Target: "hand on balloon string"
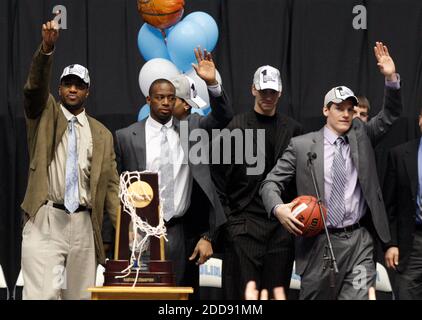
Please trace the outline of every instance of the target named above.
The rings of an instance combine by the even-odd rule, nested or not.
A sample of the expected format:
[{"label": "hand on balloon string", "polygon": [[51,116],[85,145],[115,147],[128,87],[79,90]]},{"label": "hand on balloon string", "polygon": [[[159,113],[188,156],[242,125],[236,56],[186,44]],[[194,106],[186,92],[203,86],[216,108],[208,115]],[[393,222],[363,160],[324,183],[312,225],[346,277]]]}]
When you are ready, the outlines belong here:
[{"label": "hand on balloon string", "polygon": [[216,77],[216,68],[212,58],[212,54],[205,49],[203,50],[199,47],[194,49],[195,56],[198,64],[192,64],[192,66],[195,70],[199,77],[205,81],[207,85],[214,85],[218,84]]}]

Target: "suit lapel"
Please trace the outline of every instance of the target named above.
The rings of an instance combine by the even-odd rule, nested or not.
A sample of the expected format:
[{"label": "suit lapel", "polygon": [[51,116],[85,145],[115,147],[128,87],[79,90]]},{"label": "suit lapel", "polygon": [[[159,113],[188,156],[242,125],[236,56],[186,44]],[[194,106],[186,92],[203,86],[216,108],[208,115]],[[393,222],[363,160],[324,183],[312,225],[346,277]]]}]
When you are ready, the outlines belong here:
[{"label": "suit lapel", "polygon": [[104,152],[104,139],[102,129],[97,124],[91,117],[87,115],[88,120],[90,127],[92,139],[92,144],[93,148],[92,153],[91,169],[90,178],[90,184],[92,201],[93,205],[94,203],[96,192],[96,190],[98,183],[101,171],[101,167],[103,162]]},{"label": "suit lapel", "polygon": [[348,138],[350,147],[350,151],[353,163],[355,166],[358,173],[360,172],[359,169],[359,164],[358,145],[357,140],[356,131],[352,129],[346,135]]},{"label": "suit lapel", "polygon": [[311,147],[311,152],[316,153],[317,157],[313,162],[314,164],[315,173],[318,186],[320,193],[321,198],[325,203],[325,190],[324,185],[325,187],[324,180],[325,182],[324,175],[324,127],[317,132],[314,136]]},{"label": "suit lapel", "polygon": [[141,171],[146,169],[146,142],[145,129],[146,119],[142,120],[144,121],[139,122],[139,125],[135,127],[135,128],[132,132],[131,141],[134,152],[137,162],[137,166],[138,170],[142,170]]},{"label": "suit lapel", "polygon": [[[58,145],[61,141],[64,134],[67,128],[67,125],[68,123],[66,118],[62,111],[60,105],[58,114],[57,125],[55,132],[55,140],[54,145],[53,154],[56,152]],[[53,158],[51,158],[49,162],[50,163],[51,162]]]},{"label": "suit lapel", "polygon": [[407,149],[406,148],[404,160],[405,158],[405,166],[409,179],[411,187],[412,192],[412,196],[417,194],[418,176],[418,168],[417,164],[418,160],[418,152],[419,144],[420,140],[418,139],[413,141],[415,142],[411,144],[410,144],[408,148]]}]

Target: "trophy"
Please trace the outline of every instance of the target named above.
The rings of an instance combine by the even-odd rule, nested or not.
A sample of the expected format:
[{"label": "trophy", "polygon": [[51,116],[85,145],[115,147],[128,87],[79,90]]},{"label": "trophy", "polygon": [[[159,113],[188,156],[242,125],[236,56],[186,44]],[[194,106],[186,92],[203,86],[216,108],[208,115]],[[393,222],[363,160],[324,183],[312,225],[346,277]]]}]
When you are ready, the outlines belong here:
[{"label": "trophy", "polygon": [[175,286],[175,279],[171,261],[165,260],[164,244],[166,231],[160,205],[158,182],[158,174],[150,172],[123,172],[120,178],[120,187],[119,196],[121,201],[120,212],[117,219],[116,230],[115,260],[106,260],[104,276],[104,286]]}]

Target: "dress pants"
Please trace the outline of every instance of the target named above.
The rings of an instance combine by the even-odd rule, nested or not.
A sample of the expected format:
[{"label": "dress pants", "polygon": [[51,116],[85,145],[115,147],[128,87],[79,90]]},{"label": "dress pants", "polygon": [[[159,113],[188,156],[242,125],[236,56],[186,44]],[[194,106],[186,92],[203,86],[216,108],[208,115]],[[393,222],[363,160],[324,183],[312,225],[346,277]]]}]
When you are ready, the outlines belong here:
[{"label": "dress pants", "polygon": [[398,300],[422,300],[422,230],[415,230],[413,245],[405,268],[402,272],[398,272],[396,278],[397,283],[398,287]]},{"label": "dress pants", "polygon": [[89,211],[81,211],[76,213],[68,214],[63,210],[54,208],[49,201],[46,205],[41,206],[34,218],[29,219],[23,228],[22,253],[21,266],[24,280],[23,299],[62,299],[71,300],[90,299],[90,294],[86,289],[95,285],[96,261],[92,225]]},{"label": "dress pants", "polygon": [[374,248],[373,244],[373,240],[369,232],[362,227],[356,230],[336,233],[330,233],[330,236],[339,272],[335,277],[335,285],[334,289],[330,289],[330,271],[328,260],[324,259],[324,255],[329,255],[325,233],[318,235],[315,243],[309,256],[308,264],[304,272],[301,276],[301,284],[300,299],[322,299],[326,300],[330,299],[347,300],[367,300],[369,287],[375,287],[376,275],[376,269],[373,257]]},{"label": "dress pants", "polygon": [[282,286],[288,291],[291,277],[294,258],[294,245],[293,238],[281,225],[274,217],[270,219],[266,216],[252,213],[243,213],[229,217],[226,226],[226,243],[223,264],[223,275],[222,284],[225,299],[234,300],[243,300],[245,288],[248,281],[255,280],[259,289],[267,288],[271,296],[274,287]]},{"label": "dress pants", "polygon": [[176,283],[177,286],[181,286],[185,271],[186,265],[186,251],[185,244],[184,227],[181,221],[177,223],[167,227],[167,237],[168,241],[165,242],[165,258],[172,261],[173,271],[175,273]]}]

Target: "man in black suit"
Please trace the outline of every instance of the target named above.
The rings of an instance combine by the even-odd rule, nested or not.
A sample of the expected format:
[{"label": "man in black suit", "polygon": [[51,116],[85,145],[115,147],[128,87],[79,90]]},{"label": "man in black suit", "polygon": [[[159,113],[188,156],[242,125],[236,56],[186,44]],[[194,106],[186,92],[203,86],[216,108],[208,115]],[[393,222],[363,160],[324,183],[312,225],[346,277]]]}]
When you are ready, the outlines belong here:
[{"label": "man in black suit", "polygon": [[[219,228],[226,220],[221,204],[212,181],[208,163],[192,161],[192,147],[197,147],[201,143],[209,143],[208,139],[193,141],[183,134],[199,133],[201,128],[209,132],[213,129],[223,129],[233,117],[233,112],[223,89],[216,79],[216,70],[210,53],[195,50],[198,63],[195,67],[197,74],[207,83],[210,96],[212,111],[205,117],[193,113],[181,122],[172,116],[176,100],[175,87],[170,81],[163,79],[158,79],[151,84],[147,99],[151,112],[148,118],[116,132],[116,159],[119,172],[128,171],[141,171],[146,170],[159,173],[159,182],[161,191],[160,200],[163,207],[165,224],[167,229],[166,257],[173,262],[177,285],[198,287],[199,272],[198,267],[194,268],[196,272],[186,276],[187,263],[195,263],[194,259],[199,256],[195,264],[202,264],[214,253],[211,244]],[[196,90],[191,90],[191,98],[196,99]],[[193,237],[195,239],[192,251],[188,249],[191,245]],[[163,174],[165,166],[167,174]],[[163,161],[166,156],[169,161]],[[163,154],[164,148],[168,151]],[[167,167],[170,163],[172,168]]]},{"label": "man in black suit", "polygon": [[[422,195],[421,191],[422,181],[422,144],[421,139],[416,139],[391,149],[388,159],[388,163],[384,185],[384,195],[388,217],[390,221],[391,241],[387,246],[388,248],[385,254],[385,262],[388,267],[393,269],[397,272],[395,277],[398,299],[409,299],[422,300],[422,216],[421,212],[422,204]],[[419,126],[422,132],[422,112],[419,116]]]},{"label": "man in black suit", "polygon": [[[267,214],[258,192],[260,183],[272,168],[292,137],[301,133],[301,127],[297,122],[290,118],[277,112],[277,106],[282,90],[282,84],[279,70],[267,65],[257,69],[254,76],[251,92],[255,99],[253,110],[235,116],[231,123],[227,127],[233,135],[230,164],[213,166],[213,176],[225,209],[228,221],[225,227],[223,274],[223,290],[226,299],[243,299],[246,285],[250,280],[255,280],[259,290],[267,288],[270,293],[276,287],[289,285],[294,257],[293,238],[281,227],[276,218]],[[256,163],[252,163],[245,154],[235,154],[239,146],[235,142],[241,131],[246,154],[249,147],[257,159]]]}]

